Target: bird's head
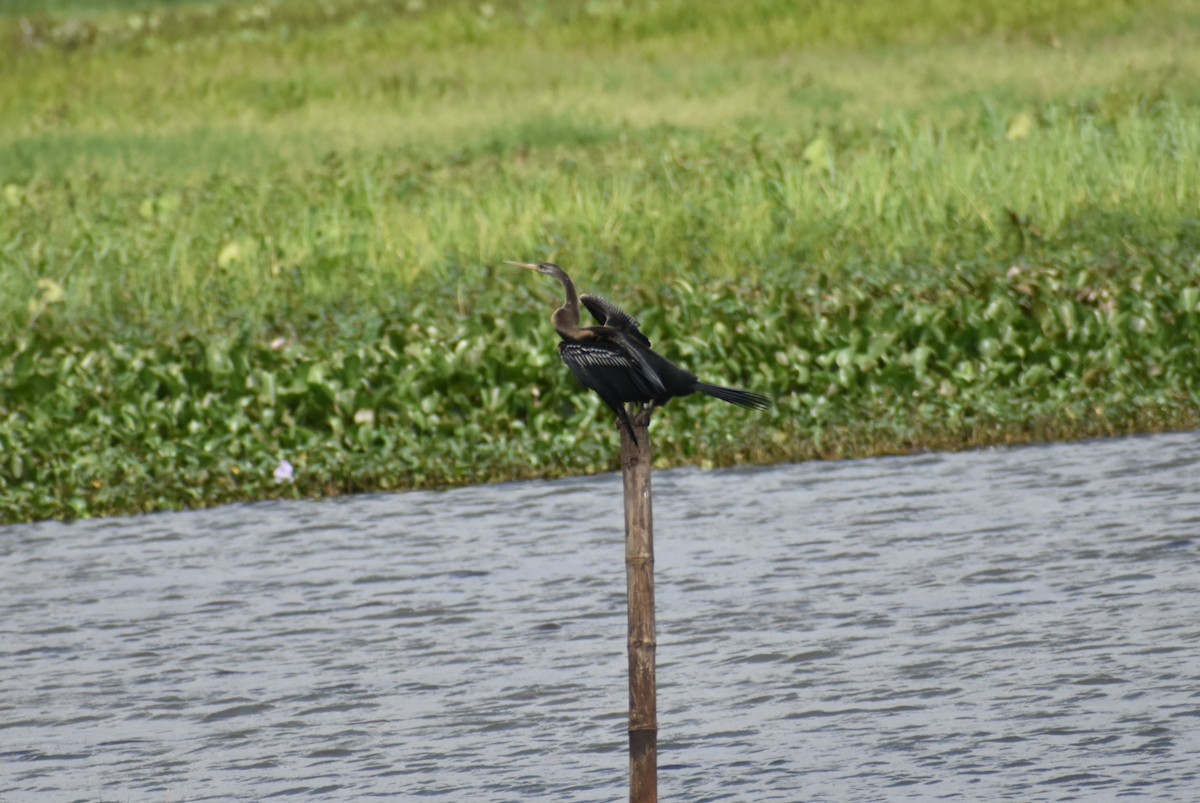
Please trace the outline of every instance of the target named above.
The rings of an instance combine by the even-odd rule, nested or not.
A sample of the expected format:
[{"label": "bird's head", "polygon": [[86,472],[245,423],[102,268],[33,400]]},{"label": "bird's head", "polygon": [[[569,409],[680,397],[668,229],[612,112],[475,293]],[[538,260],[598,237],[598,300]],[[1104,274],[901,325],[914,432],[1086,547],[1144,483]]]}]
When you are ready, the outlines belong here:
[{"label": "bird's head", "polygon": [[540,273],[561,278],[565,273],[562,268],[555,264],[546,262],[538,263],[528,263],[512,261],[505,261],[505,264],[536,271]]}]

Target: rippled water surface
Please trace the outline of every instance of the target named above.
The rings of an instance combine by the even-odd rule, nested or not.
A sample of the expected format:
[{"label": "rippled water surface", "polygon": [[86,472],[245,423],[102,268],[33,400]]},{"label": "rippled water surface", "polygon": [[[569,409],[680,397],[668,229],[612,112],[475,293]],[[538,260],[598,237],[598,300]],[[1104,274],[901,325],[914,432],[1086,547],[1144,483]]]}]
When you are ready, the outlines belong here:
[{"label": "rippled water surface", "polygon": [[[934,799],[1093,800],[1126,796],[1191,801],[1200,786],[1200,435],[1183,434],[1008,450],[714,472],[672,471],[655,474],[661,788],[664,799],[761,801]],[[608,477],[252,506],[122,519],[0,528],[0,799],[7,801],[254,800],[267,798],[612,801],[626,796],[625,585],[620,477]]]}]

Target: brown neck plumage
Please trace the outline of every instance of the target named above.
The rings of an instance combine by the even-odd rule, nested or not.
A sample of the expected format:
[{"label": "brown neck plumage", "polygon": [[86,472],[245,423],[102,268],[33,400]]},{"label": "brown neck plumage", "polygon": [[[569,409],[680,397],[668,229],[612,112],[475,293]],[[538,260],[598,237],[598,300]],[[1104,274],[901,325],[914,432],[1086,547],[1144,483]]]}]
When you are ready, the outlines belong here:
[{"label": "brown neck plumage", "polygon": [[578,296],[572,281],[565,272],[560,269],[555,275],[563,284],[566,295],[566,302],[552,314],[552,322],[559,334],[568,338],[578,337],[580,332],[580,314]]}]

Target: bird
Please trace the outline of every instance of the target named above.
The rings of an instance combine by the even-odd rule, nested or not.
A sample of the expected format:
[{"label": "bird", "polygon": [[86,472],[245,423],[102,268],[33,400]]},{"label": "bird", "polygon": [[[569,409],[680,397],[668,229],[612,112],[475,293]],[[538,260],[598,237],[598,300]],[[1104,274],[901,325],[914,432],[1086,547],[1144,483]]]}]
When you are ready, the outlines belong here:
[{"label": "bird", "polygon": [[[553,277],[563,284],[566,302],[553,313],[551,320],[562,341],[558,345],[560,357],[581,385],[593,391],[611,408],[636,444],[637,440],[626,403],[645,405],[646,415],[670,400],[699,392],[746,408],[767,409],[772,405],[771,397],[764,394],[707,383],[654,351],[635,317],[601,296],[577,293],[574,283],[564,269],[552,262],[530,263],[505,260],[507,264]],[[580,326],[580,303],[597,322],[595,326]]]}]

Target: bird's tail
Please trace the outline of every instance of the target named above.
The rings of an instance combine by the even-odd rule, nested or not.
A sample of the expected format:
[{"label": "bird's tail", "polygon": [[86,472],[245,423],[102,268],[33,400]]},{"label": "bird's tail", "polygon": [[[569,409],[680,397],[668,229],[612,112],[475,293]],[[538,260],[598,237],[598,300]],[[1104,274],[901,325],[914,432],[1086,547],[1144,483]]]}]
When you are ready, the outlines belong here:
[{"label": "bird's tail", "polygon": [[749,408],[762,409],[769,409],[773,403],[772,397],[760,393],[697,382],[694,389],[698,391],[730,403]]}]

